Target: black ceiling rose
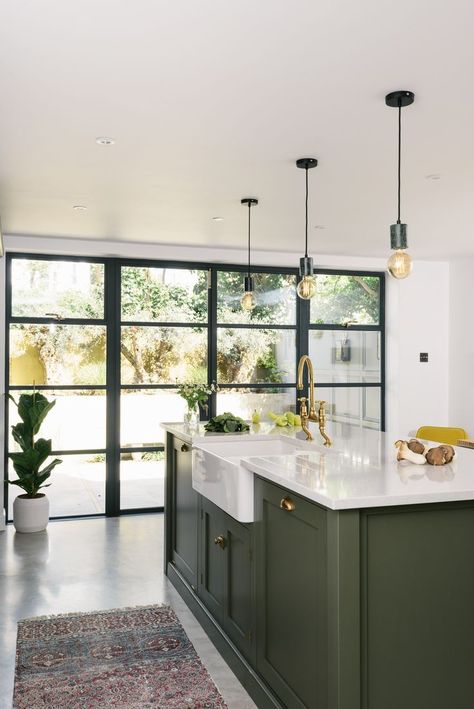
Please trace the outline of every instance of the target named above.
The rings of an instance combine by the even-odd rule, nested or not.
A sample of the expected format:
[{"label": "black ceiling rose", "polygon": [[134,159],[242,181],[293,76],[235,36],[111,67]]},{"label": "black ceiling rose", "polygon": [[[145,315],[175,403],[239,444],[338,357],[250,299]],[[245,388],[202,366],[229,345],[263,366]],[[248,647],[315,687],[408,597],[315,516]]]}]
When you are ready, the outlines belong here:
[{"label": "black ceiling rose", "polygon": [[305,169],[310,169],[316,167],[318,164],[318,160],[315,158],[303,158],[296,160],[296,165],[298,168]]},{"label": "black ceiling rose", "polygon": [[405,107],[410,105],[414,102],[415,96],[413,92],[406,90],[399,90],[397,91],[393,91],[386,95],[385,100],[387,106],[395,108],[401,107]]}]

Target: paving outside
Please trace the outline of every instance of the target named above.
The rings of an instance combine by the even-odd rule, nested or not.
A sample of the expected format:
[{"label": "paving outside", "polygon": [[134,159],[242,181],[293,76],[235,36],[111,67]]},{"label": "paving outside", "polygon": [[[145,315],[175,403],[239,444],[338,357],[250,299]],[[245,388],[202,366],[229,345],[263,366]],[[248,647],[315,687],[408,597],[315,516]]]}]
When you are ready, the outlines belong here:
[{"label": "paving outside", "polygon": [[[105,513],[105,463],[101,458],[93,462],[93,456],[63,456],[63,463],[54,470],[51,476],[51,486],[45,490],[50,502],[50,516],[76,516]],[[121,485],[121,509],[137,509],[164,506],[164,484],[165,466],[164,461],[122,460],[120,465]],[[9,518],[12,518],[13,499],[19,491],[15,486],[9,486]]]}]

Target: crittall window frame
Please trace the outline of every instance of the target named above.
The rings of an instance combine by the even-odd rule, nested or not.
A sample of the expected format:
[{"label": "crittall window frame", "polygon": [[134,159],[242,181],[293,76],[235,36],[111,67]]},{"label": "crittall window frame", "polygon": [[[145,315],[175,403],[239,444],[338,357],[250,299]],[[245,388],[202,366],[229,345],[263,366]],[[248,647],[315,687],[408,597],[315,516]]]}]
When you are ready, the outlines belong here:
[{"label": "crittall window frame", "polygon": [[[10,385],[10,356],[9,345],[10,325],[34,323],[57,324],[55,317],[20,317],[12,315],[12,261],[16,259],[95,263],[104,265],[104,319],[64,318],[60,324],[101,325],[106,326],[107,348],[106,363],[107,373],[120,372],[121,326],[196,327],[207,329],[207,363],[209,384],[217,379],[217,335],[219,327],[290,330],[296,332],[295,371],[300,357],[308,352],[310,330],[353,331],[375,331],[380,333],[380,382],[317,382],[317,386],[326,388],[347,387],[377,387],[380,391],[380,429],[385,431],[385,273],[380,271],[333,269],[315,269],[315,275],[375,276],[379,278],[379,323],[372,325],[312,324],[310,320],[310,302],[296,298],[296,317],[295,326],[269,323],[241,324],[218,323],[217,315],[218,309],[217,286],[218,272],[247,272],[247,266],[240,264],[219,264],[207,262],[187,262],[176,260],[134,259],[7,252],[6,256],[5,387],[4,419],[5,423],[5,462],[4,505],[8,517],[9,486],[7,482],[9,444],[8,393],[33,390],[33,386]],[[147,322],[121,319],[121,267],[135,267],[208,271],[208,318],[206,324],[185,322]],[[104,449],[79,449],[53,452],[58,455],[106,454],[105,516],[163,511],[162,507],[120,509],[120,461],[123,453],[164,451],[164,445],[121,447],[120,434],[120,398],[122,389],[176,389],[176,384],[121,384],[120,376],[107,376],[106,385],[40,385],[35,387],[37,391],[60,390],[103,390],[106,394],[106,445]],[[280,383],[262,382],[256,383],[220,384],[221,389],[245,388],[262,390],[283,389],[294,390],[295,406],[298,408],[296,382]],[[258,265],[252,265],[252,272],[298,276],[298,269]],[[218,393],[210,396],[207,417],[215,416]],[[78,518],[70,514],[59,519]],[[81,515],[91,517],[104,516],[101,514]],[[206,417],[205,411],[201,411],[202,419]]]}]

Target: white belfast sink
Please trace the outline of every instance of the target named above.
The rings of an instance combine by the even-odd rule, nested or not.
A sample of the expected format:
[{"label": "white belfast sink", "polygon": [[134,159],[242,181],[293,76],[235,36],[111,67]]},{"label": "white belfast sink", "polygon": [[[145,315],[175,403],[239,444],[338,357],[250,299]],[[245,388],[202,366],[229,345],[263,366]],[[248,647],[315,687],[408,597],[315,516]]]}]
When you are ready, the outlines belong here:
[{"label": "white belfast sink", "polygon": [[240,522],[249,523],[254,521],[254,474],[241,465],[242,460],[252,456],[262,457],[266,456],[293,455],[306,451],[312,444],[303,440],[289,438],[283,435],[246,437],[229,435],[224,438],[218,437],[208,440],[193,443],[192,458],[192,485],[195,490]]}]

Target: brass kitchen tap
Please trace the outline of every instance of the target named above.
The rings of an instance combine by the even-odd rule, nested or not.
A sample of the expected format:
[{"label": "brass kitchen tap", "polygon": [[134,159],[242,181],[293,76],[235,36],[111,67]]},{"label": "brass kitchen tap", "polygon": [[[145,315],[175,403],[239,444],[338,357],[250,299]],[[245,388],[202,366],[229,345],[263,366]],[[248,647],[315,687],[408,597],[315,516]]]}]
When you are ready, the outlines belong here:
[{"label": "brass kitchen tap", "polygon": [[307,406],[307,397],[299,397],[301,422],[302,429],[306,435],[308,441],[314,439],[308,427],[309,421],[313,421],[318,422],[320,432],[324,440],[324,445],[329,446],[333,443],[325,430],[325,401],[318,401],[319,409],[317,413],[315,407],[314,386],[314,371],[312,363],[308,355],[303,355],[300,359],[298,367],[297,380],[297,389],[300,391],[304,389],[303,375],[305,366],[307,367],[309,380],[309,414]]}]

